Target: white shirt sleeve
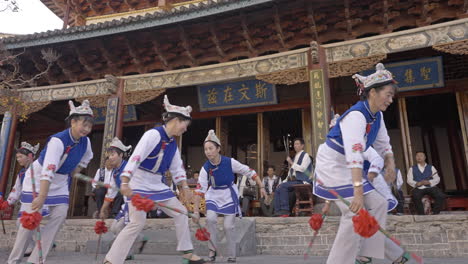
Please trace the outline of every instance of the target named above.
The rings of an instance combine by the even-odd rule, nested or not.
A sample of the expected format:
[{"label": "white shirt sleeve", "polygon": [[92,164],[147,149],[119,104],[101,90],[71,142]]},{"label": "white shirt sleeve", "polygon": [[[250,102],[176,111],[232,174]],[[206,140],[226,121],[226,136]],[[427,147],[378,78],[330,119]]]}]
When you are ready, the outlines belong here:
[{"label": "white shirt sleeve", "polygon": [[44,158],[40,180],[45,180],[50,181],[54,178],[56,170],[59,170],[58,166],[63,155],[64,151],[64,146],[62,142],[59,138],[52,137],[47,145],[47,150]]},{"label": "white shirt sleeve", "polygon": [[407,178],[407,182],[411,187],[415,188],[417,182],[415,180],[414,182],[413,174],[413,170],[411,166],[408,170]]},{"label": "white shirt sleeve", "polygon": [[373,147],[369,147],[363,154],[364,158],[370,163],[370,167],[369,168],[368,173],[374,172],[375,173],[380,174],[382,170],[384,165],[384,161],[383,159],[376,151]]},{"label": "white shirt sleeve", "polygon": [[159,132],[154,129],[146,131],[138,143],[126,166],[120,177],[124,176],[130,178],[131,178],[134,172],[138,167],[141,162],[146,159],[149,155],[159,143],[161,139]]},{"label": "white shirt sleeve", "polygon": [[401,172],[401,170],[398,170],[397,173],[397,180],[396,185],[397,183],[397,189],[399,189],[400,190],[403,184],[403,180]]},{"label": "white shirt sleeve", "polygon": [[[94,181],[99,181],[101,170],[103,168],[101,168],[97,170],[95,175],[94,177]],[[95,188],[98,186],[94,183],[92,183],[92,187]]]},{"label": "white shirt sleeve", "polygon": [[390,140],[383,117],[383,113],[381,119],[381,125],[377,135],[376,139],[373,144],[373,146],[378,153],[383,157],[388,154],[392,154],[393,153],[392,148],[390,144]]},{"label": "white shirt sleeve", "polygon": [[311,162],[310,155],[309,157],[308,153],[305,153],[304,158],[303,156],[302,164],[300,165],[296,163],[298,161],[295,161],[295,162],[291,167],[293,170],[301,172],[305,172],[310,164]]},{"label": "white shirt sleeve", "polygon": [[[429,180],[431,188],[432,187],[433,187],[437,185],[438,183],[439,185],[440,180],[440,176],[439,176],[437,171],[434,166],[431,165],[432,169],[431,173],[433,176],[432,175],[432,180]],[[428,166],[427,164],[426,166]]]},{"label": "white shirt sleeve", "polygon": [[208,189],[208,174],[204,168],[203,166],[200,171],[197,185],[196,190],[195,192],[199,195],[203,195]]},{"label": "white shirt sleeve", "polygon": [[9,194],[7,200],[10,205],[14,204],[19,198],[21,194],[22,190],[22,185],[20,175],[18,172],[17,178],[15,184]]},{"label": "white shirt sleeve", "polygon": [[86,168],[91,160],[92,160],[93,156],[92,148],[91,143],[89,138],[87,136],[87,149],[79,164],[80,167],[82,168]]},{"label": "white shirt sleeve", "polygon": [[352,111],[345,116],[340,122],[340,126],[342,134],[345,156],[347,168],[363,168],[363,164],[364,160],[363,153],[366,143],[364,139],[366,128],[367,123],[364,115],[360,112],[356,111]]},{"label": "white shirt sleeve", "polygon": [[241,163],[233,158],[231,158],[231,164],[233,172],[238,174],[247,176],[250,179],[256,180],[254,179],[257,177],[257,173],[252,169],[248,167],[248,166]]},{"label": "white shirt sleeve", "polygon": [[186,180],[186,173],[181,156],[179,149],[177,148],[174,156],[171,163],[169,170],[172,176],[173,183],[177,185],[180,181]]},{"label": "white shirt sleeve", "polygon": [[116,196],[118,192],[117,187],[117,185],[115,180],[111,175],[110,180],[110,184],[111,188],[108,188],[105,196],[105,200],[112,202]]}]

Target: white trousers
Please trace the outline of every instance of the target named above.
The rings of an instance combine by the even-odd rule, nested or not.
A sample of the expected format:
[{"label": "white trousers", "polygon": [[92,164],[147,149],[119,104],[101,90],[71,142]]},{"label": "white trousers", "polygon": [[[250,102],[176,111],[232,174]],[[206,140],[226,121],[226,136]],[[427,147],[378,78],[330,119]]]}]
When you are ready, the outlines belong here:
[{"label": "white trousers", "polygon": [[[137,210],[130,202],[129,205],[129,215],[130,221],[119,234],[115,240],[105,258],[105,259],[113,264],[120,264],[124,263],[125,259],[138,235],[140,234],[144,227],[146,220],[146,212]],[[159,208],[168,215],[174,218],[177,239],[178,243],[177,250],[180,251],[193,250],[190,231],[187,216],[165,208]],[[168,200],[159,202],[166,205],[186,212],[187,210],[180,202],[177,198],[174,197]]]},{"label": "white trousers", "polygon": [[[223,222],[225,235],[226,236],[227,248],[226,257],[236,257],[236,243],[235,245],[236,238],[235,227],[235,223],[236,215],[224,215],[224,224]],[[206,222],[208,231],[210,234],[211,239],[215,246],[217,246],[217,224],[218,214],[211,210],[207,210]],[[209,245],[209,249],[215,251],[210,242]]]},{"label": "white trousers", "polygon": [[[68,209],[68,205],[63,205],[49,206],[50,214],[47,218],[47,223],[40,228],[41,232],[41,243],[44,263],[51,248],[56,235],[60,229],[66,218]],[[15,264],[20,263],[26,249],[29,240],[32,236],[36,240],[36,230],[28,230],[20,225],[19,227],[14,246],[11,252],[7,264]],[[31,263],[39,263],[39,252],[36,244],[34,249],[28,260]],[[22,204],[22,210],[30,213],[32,212],[30,204]]]},{"label": "white trousers", "polygon": [[[125,226],[125,219],[126,218],[122,217],[118,220],[114,220],[110,228],[110,230],[114,235],[114,237],[112,238],[115,242],[115,239],[124,228]],[[144,235],[140,232],[137,237],[134,243],[139,243],[143,241],[144,239]],[[128,255],[132,255],[134,254],[133,249],[133,247],[132,246],[128,254]]]},{"label": "white trousers", "polygon": [[[357,256],[363,256],[381,259],[387,258],[393,261],[397,260],[403,253],[402,249],[389,239],[388,239],[379,231],[370,238],[364,238],[354,232],[352,218],[355,214],[349,210],[348,206],[339,200],[335,201],[342,214],[339,227],[331,250],[326,264],[354,264]],[[387,202],[385,198],[376,191],[372,191],[364,196],[364,206],[377,220],[381,227],[385,229],[387,216]],[[348,201],[352,201],[352,198],[347,198]]]}]

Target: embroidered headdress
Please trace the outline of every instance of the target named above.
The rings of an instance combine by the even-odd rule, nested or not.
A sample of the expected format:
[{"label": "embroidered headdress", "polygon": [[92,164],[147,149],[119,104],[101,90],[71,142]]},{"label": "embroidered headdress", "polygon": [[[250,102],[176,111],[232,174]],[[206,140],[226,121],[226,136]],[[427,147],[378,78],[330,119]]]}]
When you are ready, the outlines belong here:
[{"label": "embroidered headdress", "polygon": [[221,145],[221,143],[219,139],[216,135],[214,131],[215,130],[209,130],[208,134],[204,142],[211,141],[217,143],[220,147]]},{"label": "embroidered headdress", "polygon": [[69,117],[73,115],[91,115],[89,116],[93,117],[93,112],[91,108],[88,100],[84,100],[80,106],[76,107],[75,106],[73,102],[73,101],[70,100],[69,103],[70,108]]},{"label": "embroidered headdress", "polygon": [[190,112],[191,114],[192,108],[193,107],[189,106],[183,107],[170,104],[168,98],[166,94],[164,97],[164,102],[163,100],[164,107],[167,113],[172,113],[176,114],[181,115],[189,119],[191,119]]},{"label": "embroidered headdress", "polygon": [[114,137],[110,145],[111,148],[116,148],[124,152],[130,151],[132,148],[132,146],[130,145],[126,146],[116,137]]},{"label": "embroidered headdress", "polygon": [[30,152],[34,155],[36,154],[39,149],[40,145],[38,142],[35,146],[33,146],[27,142],[21,142],[21,145],[19,149],[17,150],[24,149]]},{"label": "embroidered headdress", "polygon": [[392,73],[385,69],[384,65],[382,63],[378,63],[376,66],[376,72],[367,76],[363,76],[358,74],[355,74],[351,77],[355,80],[358,87],[358,94],[361,95],[364,91],[364,90],[379,86],[382,86],[391,83],[395,83]]}]

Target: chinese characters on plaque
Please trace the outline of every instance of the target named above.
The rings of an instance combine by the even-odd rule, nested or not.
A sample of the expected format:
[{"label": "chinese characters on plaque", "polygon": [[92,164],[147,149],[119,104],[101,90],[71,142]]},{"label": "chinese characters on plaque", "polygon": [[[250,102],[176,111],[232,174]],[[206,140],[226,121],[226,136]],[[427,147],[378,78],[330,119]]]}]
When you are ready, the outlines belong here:
[{"label": "chinese characters on plaque", "polygon": [[245,81],[241,81],[230,83],[201,86],[198,86],[198,94],[200,109],[200,111],[207,111],[258,106],[262,105],[277,104],[276,88],[275,85],[258,80],[247,80]]},{"label": "chinese characters on plaque", "polygon": [[[385,66],[393,75],[396,81],[400,91],[407,91],[445,87],[443,68],[442,57],[434,57],[385,64]],[[366,75],[373,73],[373,69],[368,71],[364,71],[363,74]]]}]

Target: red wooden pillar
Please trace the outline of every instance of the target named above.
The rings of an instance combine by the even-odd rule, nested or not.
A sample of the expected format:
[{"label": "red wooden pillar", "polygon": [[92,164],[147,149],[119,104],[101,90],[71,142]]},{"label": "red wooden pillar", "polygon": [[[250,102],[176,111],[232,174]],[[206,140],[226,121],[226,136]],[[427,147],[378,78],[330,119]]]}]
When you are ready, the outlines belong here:
[{"label": "red wooden pillar", "polygon": [[0,183],[0,191],[5,194],[8,181],[12,158],[14,153],[15,148],[14,144],[15,140],[15,136],[18,124],[18,122],[16,106],[14,106],[11,112],[12,112],[12,121],[9,133],[9,137],[5,156],[4,165],[2,172],[2,177]]}]

